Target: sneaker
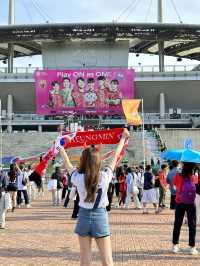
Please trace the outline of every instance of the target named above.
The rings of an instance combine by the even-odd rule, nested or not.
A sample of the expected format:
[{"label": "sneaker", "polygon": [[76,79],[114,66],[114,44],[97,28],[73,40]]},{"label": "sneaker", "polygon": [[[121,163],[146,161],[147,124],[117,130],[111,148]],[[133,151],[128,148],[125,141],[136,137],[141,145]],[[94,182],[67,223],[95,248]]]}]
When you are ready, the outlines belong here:
[{"label": "sneaker", "polygon": [[180,250],[177,244],[175,245],[173,245],[173,247],[172,252],[176,254],[177,252],[178,254]]},{"label": "sneaker", "polygon": [[5,226],[0,225],[0,229],[5,229]]},{"label": "sneaker", "polygon": [[30,208],[31,207],[30,204],[26,204],[25,206],[26,208]]},{"label": "sneaker", "polygon": [[78,217],[79,216],[72,216],[71,219],[76,220]]},{"label": "sneaker", "polygon": [[197,255],[199,253],[197,249],[194,247],[190,247],[189,250],[189,254],[193,255]]}]

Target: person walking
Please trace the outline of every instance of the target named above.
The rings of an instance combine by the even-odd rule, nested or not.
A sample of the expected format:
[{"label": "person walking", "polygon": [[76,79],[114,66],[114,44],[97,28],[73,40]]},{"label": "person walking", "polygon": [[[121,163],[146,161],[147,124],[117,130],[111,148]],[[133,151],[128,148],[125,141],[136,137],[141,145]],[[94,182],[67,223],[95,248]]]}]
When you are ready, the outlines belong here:
[{"label": "person walking", "polygon": [[152,173],[152,169],[151,165],[147,165],[145,170],[144,177],[144,187],[142,199],[141,201],[143,205],[143,214],[148,214],[147,204],[151,203],[152,204],[153,204],[155,211],[156,215],[158,212],[158,204],[156,195],[156,191],[154,187],[155,181],[154,177]]},{"label": "person walking", "polygon": [[178,173],[178,167],[177,169],[179,162],[175,160],[173,160],[171,164],[171,168],[167,175],[167,183],[169,184],[170,188],[171,197],[170,200],[170,209],[173,210],[175,209],[175,206],[176,190],[173,184],[173,180],[174,176]]},{"label": "person walking", "polygon": [[54,172],[51,177],[52,180],[56,180],[57,181],[56,183],[57,185],[55,189],[52,189],[52,202],[54,206],[58,206],[61,202],[62,192],[63,185],[62,180],[62,173],[60,167],[56,167]]},{"label": "person walking", "polygon": [[143,194],[144,178],[144,171],[143,166],[140,165],[134,173],[135,174],[137,175],[137,186],[139,191],[138,198],[141,203],[142,196]]},{"label": "person walking", "polygon": [[64,200],[65,199],[68,188],[68,173],[66,171],[62,171],[62,176],[61,181],[63,185],[62,194],[62,200]]},{"label": "person walking", "polygon": [[125,174],[126,180],[127,194],[126,192],[125,207],[128,208],[129,208],[129,205],[131,201],[131,199],[133,196],[133,177],[132,170],[129,166],[126,170]]},{"label": "person walking", "polygon": [[[128,130],[124,129],[122,136],[119,142],[113,159],[103,171],[101,171],[101,159],[99,151],[94,146],[83,150],[80,160],[80,165],[77,170],[74,171],[71,178],[71,182],[76,186],[80,198],[79,205],[80,206],[77,224],[75,229],[75,233],[78,234],[80,249],[80,266],[86,265],[91,266],[91,246],[92,238],[95,238],[100,254],[102,265],[113,266],[112,252],[108,216],[106,209],[108,202],[107,193],[109,184],[112,179],[114,170],[119,156],[122,150],[126,140],[129,136]],[[74,168],[70,161],[68,156],[64,149],[60,144],[59,138],[56,144],[56,148],[60,150],[60,154],[64,162],[66,169],[71,173]]]},{"label": "person walking", "polygon": [[26,173],[28,177],[28,183],[27,190],[30,203],[35,199],[36,195],[36,187],[35,182],[30,180],[29,178],[33,172],[32,166],[30,165],[28,165],[27,171]]},{"label": "person walking", "polygon": [[126,178],[122,167],[121,167],[118,174],[119,174],[118,178],[119,182],[119,207],[122,203],[123,205],[125,204],[126,194],[126,189],[127,191],[126,184]]},{"label": "person walking", "polygon": [[10,194],[11,199],[12,203],[12,211],[13,213],[16,207],[17,197],[17,168],[15,164],[11,164],[10,167],[10,171],[8,173],[8,177],[9,183],[7,187],[7,190]]},{"label": "person walking", "polygon": [[17,204],[20,209],[22,202],[22,193],[25,201],[25,205],[28,209],[30,207],[29,203],[29,199],[27,191],[28,177],[25,171],[24,165],[22,164],[19,165],[19,168],[16,163],[17,171],[18,169],[17,176],[17,185],[18,189],[17,194]]},{"label": "person walking", "polygon": [[159,205],[160,209],[162,209],[166,207],[165,199],[166,197],[167,186],[168,186],[166,178],[167,178],[167,173],[168,165],[166,164],[162,164],[161,166],[161,170],[159,172],[159,179],[160,183],[159,192]]},{"label": "person walking", "polygon": [[118,180],[120,172],[118,171],[120,171],[120,167],[117,167],[115,171],[114,186],[115,184],[115,193],[117,200],[116,204],[115,205],[116,208],[120,207],[119,206],[119,192],[120,194],[119,189],[120,185],[119,182],[119,178]]},{"label": "person walking", "polygon": [[5,229],[6,221],[6,217],[5,200],[6,192],[8,184],[8,179],[4,172],[1,169],[0,174],[0,229]]},{"label": "person walking", "polygon": [[177,173],[173,179],[173,183],[176,188],[176,201],[175,218],[173,232],[173,237],[172,241],[173,245],[173,250],[172,248],[173,253],[177,253],[180,251],[179,246],[179,239],[181,228],[183,221],[185,213],[187,213],[187,217],[189,230],[189,254],[194,255],[199,254],[195,246],[196,228],[196,207],[195,203],[196,191],[195,183],[197,183],[196,177],[193,172],[195,167],[195,163],[189,163],[183,162],[182,173]]}]

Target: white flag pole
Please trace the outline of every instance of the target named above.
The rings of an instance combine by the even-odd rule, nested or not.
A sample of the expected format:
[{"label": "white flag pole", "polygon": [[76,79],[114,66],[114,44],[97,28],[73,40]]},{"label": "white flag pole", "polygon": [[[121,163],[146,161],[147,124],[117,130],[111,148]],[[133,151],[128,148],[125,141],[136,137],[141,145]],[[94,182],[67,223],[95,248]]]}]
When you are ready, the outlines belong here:
[{"label": "white flag pole", "polygon": [[146,164],[146,159],[145,144],[145,136],[144,121],[144,107],[143,98],[141,99],[142,109],[142,140],[143,154],[143,164],[145,170]]}]

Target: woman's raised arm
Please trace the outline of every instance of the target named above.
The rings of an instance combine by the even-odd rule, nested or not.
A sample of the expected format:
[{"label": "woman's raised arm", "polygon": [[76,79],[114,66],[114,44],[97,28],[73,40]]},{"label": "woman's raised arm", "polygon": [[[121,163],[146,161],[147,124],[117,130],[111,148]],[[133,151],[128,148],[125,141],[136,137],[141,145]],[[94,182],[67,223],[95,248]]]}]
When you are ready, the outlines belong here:
[{"label": "woman's raised arm", "polygon": [[116,151],[113,159],[108,165],[111,169],[113,172],[114,170],[115,169],[118,158],[118,157],[120,154],[122,150],[125,143],[126,139],[130,137],[129,131],[125,128],[124,129],[124,130],[122,134],[122,136],[120,140],[116,149]]},{"label": "woman's raised arm", "polygon": [[63,160],[65,167],[70,174],[72,172],[74,168],[71,162],[70,161],[70,160],[64,148],[62,147],[60,147],[60,155]]}]

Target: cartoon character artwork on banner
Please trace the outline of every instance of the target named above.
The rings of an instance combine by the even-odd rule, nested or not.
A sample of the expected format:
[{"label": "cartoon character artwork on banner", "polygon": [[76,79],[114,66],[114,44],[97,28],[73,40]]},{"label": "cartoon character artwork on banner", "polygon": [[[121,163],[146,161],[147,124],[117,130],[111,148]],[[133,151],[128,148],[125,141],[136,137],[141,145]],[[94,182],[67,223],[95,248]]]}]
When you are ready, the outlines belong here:
[{"label": "cartoon character artwork on banner", "polygon": [[121,104],[123,99],[132,99],[134,96],[134,70],[130,70],[125,68],[102,68],[100,69],[63,70],[37,70],[35,73],[36,99],[37,109],[37,114],[48,115],[76,114],[122,114],[122,106]]}]

